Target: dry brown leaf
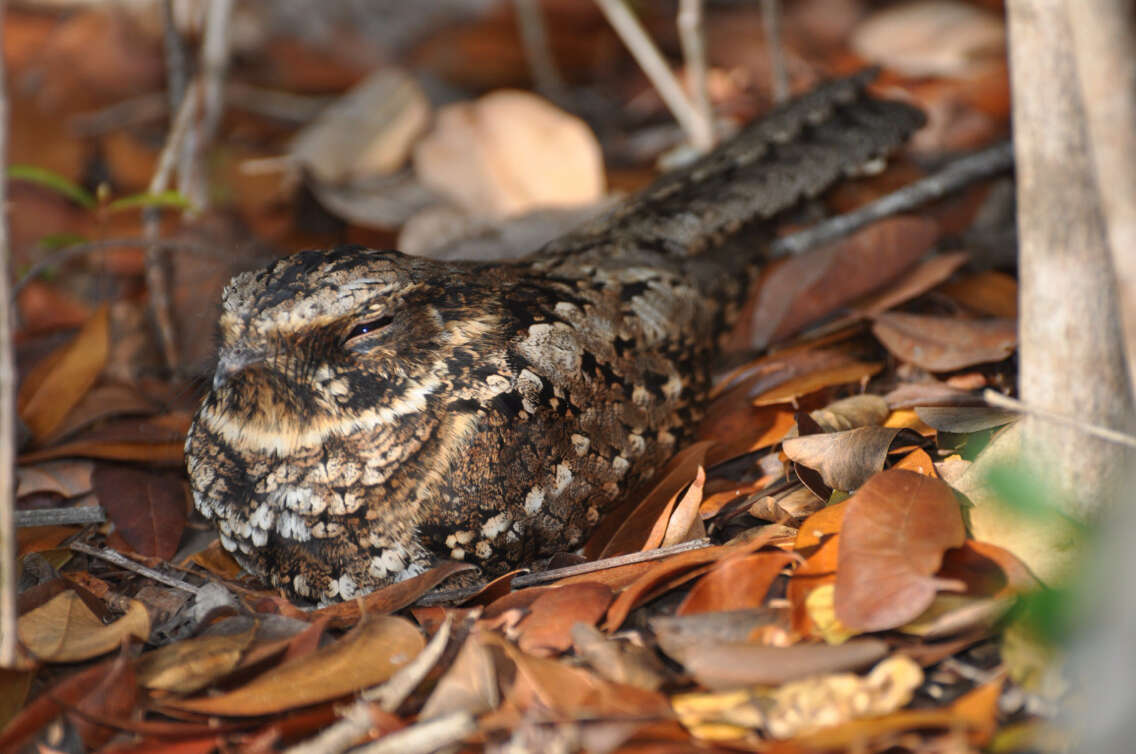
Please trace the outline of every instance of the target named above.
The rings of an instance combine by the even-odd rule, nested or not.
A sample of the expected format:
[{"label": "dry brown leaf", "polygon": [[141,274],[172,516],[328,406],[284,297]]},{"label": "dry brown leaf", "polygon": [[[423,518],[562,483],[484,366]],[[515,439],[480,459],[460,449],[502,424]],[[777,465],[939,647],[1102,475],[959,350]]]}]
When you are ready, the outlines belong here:
[{"label": "dry brown leaf", "polygon": [[783,451],[794,462],[819,472],[825,484],[832,488],[847,491],[859,488],[874,474],[883,469],[890,447],[902,430],[896,428],[865,426],[839,432],[807,435],[784,440]]},{"label": "dry brown leaf", "polygon": [[383,66],[343,95],[297,134],[290,149],[290,158],[317,180],[329,184],[344,184],[376,174],[383,175],[394,172],[405,163],[415,142],[428,126],[430,115],[430,103],[416,80],[406,72],[391,66]]},{"label": "dry brown leaf", "polygon": [[159,689],[184,694],[189,694],[201,689],[233,670],[256,635],[257,626],[254,622],[246,631],[225,636],[205,636],[187,639],[166,645],[143,655],[137,661],[136,668],[139,684],[150,689]]},{"label": "dry brown leaf", "polygon": [[578,622],[570,629],[575,654],[584,660],[599,674],[607,680],[652,691],[659,689],[667,679],[666,671],[653,650],[633,643],[608,637],[592,625]]},{"label": "dry brown leaf", "polygon": [[786,524],[795,524],[825,508],[825,502],[806,486],[799,484],[791,487],[783,493],[761,497],[748,508],[749,514],[755,518]]},{"label": "dry brown leaf", "polygon": [[709,612],[728,611],[761,606],[770,587],[785,567],[798,558],[794,554],[783,552],[761,552],[753,554],[726,558],[716,565],[696,583],[674,613],[678,616]]},{"label": "dry brown leaf", "polygon": [[20,617],[18,625],[20,640],[29,651],[43,662],[73,662],[90,659],[114,650],[129,636],[144,641],[148,639],[150,631],[150,619],[145,608],[140,602],[132,600],[126,613],[112,623],[104,624],[74,591],[68,590],[60,593],[45,604]]},{"label": "dry brown leaf", "polygon": [[1016,319],[1018,315],[1018,283],[1012,276],[993,270],[986,270],[958,281],[941,286],[939,291],[975,312],[1008,319]]},{"label": "dry brown leaf", "polygon": [[888,312],[874,318],[873,332],[891,353],[903,360],[933,372],[950,371],[979,364],[1002,361],[1012,353],[1017,344],[1017,326],[1015,320],[1001,319],[967,320],[958,318]]},{"label": "dry brown leaf", "polygon": [[606,585],[594,582],[585,582],[554,587],[540,594],[529,606],[529,612],[517,627],[519,632],[518,645],[523,651],[539,656],[552,656],[568,650],[572,645],[572,627],[577,623],[595,625],[603,616],[612,600],[612,589]]},{"label": "dry brown leaf", "polygon": [[860,297],[890,282],[927,252],[938,236],[936,221],[916,216],[896,216],[878,222],[824,247],[767,268],[757,290],[757,300],[747,319],[750,327],[750,347],[761,349],[794,333]]},{"label": "dry brown leaf", "polygon": [[920,0],[877,11],[859,24],[851,38],[851,45],[858,55],[871,62],[880,64],[913,78],[934,76],[956,78],[968,76],[1005,57],[1005,27],[999,15],[959,0]]},{"label": "dry brown leaf", "polygon": [[[112,417],[136,415],[151,415],[157,410],[153,402],[140,393],[137,387],[120,383],[99,383],[89,390],[48,437],[44,438],[44,443],[54,443],[60,439],[74,434],[98,422]],[[114,365],[113,359],[107,366]]]},{"label": "dry brown leaf", "polygon": [[966,534],[958,502],[950,488],[943,481],[905,470],[888,470],[875,475],[848,500],[839,539],[840,545],[836,578],[836,612],[839,619],[853,630],[878,631],[903,625],[918,616],[931,604],[937,591],[947,584],[933,577],[942,563],[943,553],[964,543]]},{"label": "dry brown leaf", "polygon": [[1016,412],[985,406],[919,406],[914,409],[919,418],[929,426],[936,430],[955,433],[972,433],[1005,425],[1017,420],[1021,416]]},{"label": "dry brown leaf", "polygon": [[74,339],[49,356],[27,375],[18,393],[17,400],[20,417],[38,441],[50,436],[91,388],[105,367],[109,348],[109,309],[104,304],[84,325]]},{"label": "dry brown leaf", "polygon": [[708,440],[692,444],[678,453],[671,459],[650,490],[641,497],[629,514],[620,515],[618,508],[608,519],[619,525],[601,547],[605,532],[603,522],[585,548],[585,552],[589,557],[600,559],[641,550],[653,531],[653,527],[663,513],[672,506],[679,493],[695,477],[697,469],[704,465],[705,456],[712,443]]},{"label": "dry brown leaf", "polygon": [[515,666],[515,679],[502,708],[491,713],[482,720],[483,729],[506,727],[511,715],[508,707],[512,706],[530,719],[547,719],[551,721],[597,718],[670,719],[670,709],[663,695],[637,687],[606,681],[584,669],[553,660],[529,655],[496,634],[481,634],[481,640],[500,649]]},{"label": "dry brown leaf", "polygon": [[505,90],[489,94],[474,102],[449,105],[438,111],[433,130],[414,147],[414,167],[423,183],[447,197],[471,214],[492,217],[504,217],[543,207],[586,204],[597,200],[604,194],[604,176],[601,150],[591,130],[581,121],[555,107],[542,98],[526,92]]},{"label": "dry brown leaf", "polygon": [[73,498],[91,491],[94,464],[89,461],[71,459],[45,463],[35,466],[17,468],[17,498],[36,493],[50,493],[65,498]]},{"label": "dry brown leaf", "polygon": [[617,630],[623,623],[632,609],[645,600],[655,590],[689,573],[690,570],[719,560],[730,555],[743,554],[755,551],[767,543],[769,536],[757,536],[748,541],[734,544],[711,547],[681,553],[650,565],[636,580],[621,591],[609,609],[604,627],[609,632]]},{"label": "dry brown leaf", "polygon": [[706,537],[706,530],[699,515],[706,478],[704,468],[699,465],[695,478],[676,505],[667,522],[665,532],[658,546],[665,547],[696,539],[700,539]]},{"label": "dry brown leaf", "polygon": [[187,493],[180,474],[161,474],[125,467],[102,465],[95,470],[93,480],[99,501],[107,512],[108,517],[115,525],[116,531],[136,553],[168,560],[175,554],[186,524]]},{"label": "dry brown leaf", "polygon": [[868,394],[859,394],[835,401],[823,408],[810,412],[810,416],[821,428],[824,432],[834,432],[852,429],[857,427],[882,425],[888,415],[888,408],[886,400],[880,396]]},{"label": "dry brown leaf", "polygon": [[764,646],[746,643],[715,643],[689,644],[675,658],[697,682],[713,690],[723,690],[758,684],[776,685],[816,675],[861,669],[871,665],[888,654],[888,644],[876,639],[855,639],[838,646],[823,644],[801,644],[785,647]]},{"label": "dry brown leaf", "polygon": [[795,413],[790,407],[776,405],[755,408],[743,392],[720,398],[710,406],[706,418],[699,426],[698,435],[699,439],[715,439],[715,443],[706,454],[706,466],[710,467],[739,456],[774,445],[782,440],[796,424]]},{"label": "dry brown leaf", "polygon": [[856,310],[859,315],[869,317],[894,308],[925,293],[946,280],[964,264],[968,261],[971,256],[969,252],[962,251],[935,255],[924,261],[889,288],[860,303]]},{"label": "dry brown leaf", "polygon": [[333,644],[268,671],[243,686],[218,696],[166,702],[171,708],[207,714],[240,717],[271,714],[337,698],[384,681],[409,662],[424,648],[425,642],[419,630],[407,620],[392,616],[369,616],[351,632]]},{"label": "dry brown leaf", "polygon": [[499,706],[501,698],[498,676],[498,664],[502,661],[500,652],[490,645],[481,641],[480,634],[474,633],[466,639],[453,663],[438,682],[419,714],[419,719],[428,720],[448,714],[463,711],[478,715],[491,711]]}]

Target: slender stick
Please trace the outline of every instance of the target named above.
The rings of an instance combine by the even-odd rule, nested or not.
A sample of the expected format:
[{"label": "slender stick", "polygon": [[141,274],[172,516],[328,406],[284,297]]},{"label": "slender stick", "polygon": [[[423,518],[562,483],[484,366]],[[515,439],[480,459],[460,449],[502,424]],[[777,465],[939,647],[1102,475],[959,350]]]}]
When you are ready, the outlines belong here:
[{"label": "slender stick", "polygon": [[15,511],[15,526],[22,527],[69,525],[84,525],[105,522],[106,518],[105,510],[101,506],[95,505],[84,505],[62,508],[56,508],[22,511]]},{"label": "slender stick", "polygon": [[[17,543],[13,516],[15,484],[14,474],[16,429],[15,406],[15,390],[16,376],[12,346],[13,310],[9,283],[10,253],[7,226],[6,181],[0,180],[0,667],[9,668],[18,665],[19,655],[17,641]],[[7,164],[7,143],[8,109],[2,43],[0,39],[0,165]],[[0,24],[3,20],[5,4],[0,1]]]},{"label": "slender stick", "polygon": [[[532,574],[523,574],[513,579],[510,585],[514,588],[521,588],[556,581],[563,578],[601,571],[620,566],[656,560],[687,551],[700,549],[710,546],[710,539],[703,538],[664,547],[612,557]],[[421,597],[415,604],[421,606],[426,606],[464,600],[476,594],[483,587],[470,587],[461,589],[432,592]]]},{"label": "slender stick", "polygon": [[688,99],[670,68],[639,22],[628,8],[624,0],[596,0],[601,10],[636,60],[678,122],[692,144],[703,144],[712,142],[712,132],[711,123],[702,121],[698,112]]},{"label": "slender stick", "polygon": [[[156,208],[148,208],[144,212],[144,234],[150,244],[147,250],[145,261],[145,271],[150,303],[166,364],[171,369],[177,368],[178,355],[171,311],[167,276],[164,264],[165,258],[158,240],[160,229],[160,213]],[[149,186],[149,193],[158,194],[168,189],[176,160],[179,156],[197,110],[199,86],[195,83],[188,88],[180,104]]]},{"label": "slender stick", "polygon": [[550,99],[555,99],[564,92],[565,86],[564,82],[551,51],[542,7],[537,0],[513,0],[516,15],[523,48],[536,87],[539,92]]},{"label": "slender stick", "polygon": [[694,106],[702,123],[709,125],[698,132],[698,137],[707,139],[704,143],[698,143],[692,135],[692,145],[699,151],[708,151],[714,144],[713,116],[708,89],[708,71],[703,21],[703,0],[680,0],[677,22],[680,42],[683,52],[687,81],[691,91]]},{"label": "slender stick", "polygon": [[1004,142],[995,146],[952,162],[939,172],[910,184],[854,211],[822,221],[802,231],[777,240],[771,247],[771,257],[796,254],[845,236],[877,220],[919,207],[975,182],[1009,170],[1013,165],[1013,150],[1010,142]]},{"label": "slender stick", "polygon": [[[16,283],[13,288],[14,294],[18,295],[26,285],[47,270],[64,263],[74,258],[97,252],[106,251],[123,247],[148,247],[154,245],[149,239],[135,237],[82,242],[57,249],[40,258]],[[156,245],[165,251],[184,250],[219,258],[231,258],[231,254],[226,250],[194,241],[172,240],[160,241]]]},{"label": "slender stick", "polygon": [[1074,428],[1086,434],[1127,447],[1136,448],[1136,437],[1129,434],[1098,425],[1085,422],[1074,417],[1054,412],[1024,403],[1016,399],[1006,396],[991,389],[986,389],[983,394],[983,398],[988,405],[1017,412]]},{"label": "slender stick", "polygon": [[773,97],[775,103],[779,104],[789,100],[789,87],[787,67],[781,37],[781,15],[780,0],[761,0],[761,5],[764,34],[770,57]]},{"label": "slender stick", "polygon": [[104,560],[124,569],[140,575],[162,584],[188,592],[195,595],[201,593],[201,588],[167,575],[161,572],[135,562],[122,554],[112,549],[106,548],[99,549],[80,542],[75,542],[68,545],[71,550]]}]

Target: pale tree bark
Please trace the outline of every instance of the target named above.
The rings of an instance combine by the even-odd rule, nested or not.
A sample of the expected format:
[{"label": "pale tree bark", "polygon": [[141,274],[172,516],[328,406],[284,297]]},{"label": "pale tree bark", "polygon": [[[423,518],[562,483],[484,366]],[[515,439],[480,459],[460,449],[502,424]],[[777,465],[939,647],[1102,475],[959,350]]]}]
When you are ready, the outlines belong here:
[{"label": "pale tree bark", "polygon": [[[1022,185],[1024,176],[1059,181],[1049,186],[1051,200],[1028,219],[1023,206],[1021,223],[1045,221],[1044,212],[1053,211],[1048,223],[1072,222],[1067,242],[1088,244],[1082,265],[1093,265],[1080,293],[1068,292],[1073,316],[1103,315],[1104,321],[1085,320],[1078,336],[1092,340],[1104,334],[1108,339],[1078,347],[1080,358],[1092,358],[1110,347],[1102,362],[1086,364],[1098,376],[1082,383],[1097,419],[1121,428],[1128,397],[1136,393],[1136,10],[1130,0],[1013,1],[1009,3],[1013,52],[1016,139],[1025,139],[1019,159],[1045,158],[1039,165],[1019,164],[1019,191],[1042,192],[1042,184]],[[1136,469],[1119,445],[1101,446],[1070,433],[1067,438],[1078,456],[1103,452],[1097,463],[1116,463],[1114,471],[1095,479],[1073,474],[1067,481],[1084,483],[1077,512],[1094,513],[1098,501],[1110,503],[1100,516],[1099,536],[1085,555],[1089,565],[1076,590],[1078,624],[1069,664],[1076,687],[1064,718],[1076,752],[1128,751],[1136,734],[1136,689],[1130,676],[1136,661],[1136,550],[1131,544],[1136,525]],[[1038,284],[1051,281],[1063,268],[1037,272],[1049,256],[1060,257],[1062,251],[1044,247],[1044,238],[1031,236],[1038,246],[1027,247],[1023,228],[1022,269],[1024,299],[1036,293]],[[1042,395],[1025,396],[1027,383],[1033,391],[1047,384],[1062,386],[1061,378],[1026,374],[1028,369],[1040,367],[1023,352],[1023,396],[1038,401]],[[1048,116],[1030,125],[1018,118],[1018,103],[1047,111]],[[1069,396],[1065,413],[1083,416],[1081,392]],[[1058,152],[1035,153],[1040,129],[1058,132],[1040,140]],[[1083,379],[1081,365],[1070,364],[1064,380]],[[1039,304],[1023,310],[1023,317],[1044,315],[1044,309]],[[1050,443],[1060,439],[1050,425],[1040,439]],[[1057,68],[1058,80],[1045,80],[1047,65]],[[1089,295],[1087,305],[1076,306],[1074,295]],[[1042,259],[1027,256],[1041,248]]]},{"label": "pale tree bark", "polygon": [[[1122,431],[1132,425],[1133,403],[1120,324],[1117,279],[1112,264],[1102,193],[1112,189],[1099,183],[1090,148],[1090,131],[1072,38],[1072,16],[1093,13],[1087,6],[1107,4],[1082,0],[1008,0],[1020,249],[1021,316],[1020,389],[1024,403]],[[1093,521],[1124,482],[1132,455],[1124,447],[1090,436],[1072,427],[1029,417],[1022,429],[1025,453],[1047,480],[1064,512],[1082,520]]]}]

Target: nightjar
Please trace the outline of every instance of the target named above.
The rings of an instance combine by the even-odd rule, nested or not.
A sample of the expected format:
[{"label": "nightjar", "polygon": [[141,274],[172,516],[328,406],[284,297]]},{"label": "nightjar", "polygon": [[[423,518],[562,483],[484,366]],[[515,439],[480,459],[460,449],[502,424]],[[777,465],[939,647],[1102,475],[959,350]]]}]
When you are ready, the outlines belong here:
[{"label": "nightjar", "polygon": [[620,494],[651,476],[688,437],[701,415],[717,343],[734,321],[772,234],[771,220],[893,150],[924,122],[921,112],[908,105],[875,99],[865,92],[870,73],[825,84],[776,110],[689,167],[666,175],[615,211],[513,263],[446,263],[357,247],[301,252],[234,278],[224,290],[217,371],[186,440],[186,460],[196,507],[219,527],[221,541],[242,566],[296,597],[322,602],[346,599],[421,572],[440,559],[465,559],[491,574],[580,544]]}]

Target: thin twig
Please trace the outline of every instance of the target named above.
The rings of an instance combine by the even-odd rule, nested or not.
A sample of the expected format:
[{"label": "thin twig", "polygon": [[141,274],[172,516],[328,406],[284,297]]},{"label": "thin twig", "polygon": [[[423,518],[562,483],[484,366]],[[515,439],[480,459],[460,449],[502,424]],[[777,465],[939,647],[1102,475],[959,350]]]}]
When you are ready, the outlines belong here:
[{"label": "thin twig", "polygon": [[601,10],[634,57],[680,125],[692,144],[708,143],[712,141],[712,124],[702,121],[698,112],[684,93],[680,84],[668,65],[639,22],[628,8],[624,0],[596,0]]},{"label": "thin twig", "polygon": [[761,6],[764,34],[769,53],[771,69],[773,98],[775,103],[779,104],[788,100],[790,94],[787,67],[781,37],[781,15],[780,0],[761,0]]},{"label": "thin twig", "polygon": [[185,95],[188,80],[185,45],[177,28],[173,0],[164,0],[163,5],[163,40],[166,74],[166,96],[170,112],[176,112]]},{"label": "thin twig", "polygon": [[201,148],[205,148],[212,142],[223,115],[225,102],[225,78],[230,56],[230,21],[234,4],[233,0],[210,0],[207,13],[200,58],[203,89],[202,93]]},{"label": "thin twig", "polygon": [[983,398],[989,406],[1010,410],[1074,428],[1086,434],[1127,447],[1136,448],[1136,437],[1120,431],[1086,422],[1076,418],[1030,405],[987,388],[983,394]]},{"label": "thin twig", "polygon": [[[19,658],[17,640],[17,541],[13,513],[16,484],[14,477],[16,432],[15,401],[16,372],[12,347],[12,296],[9,286],[10,249],[8,240],[6,182],[0,179],[0,667],[12,668],[17,666]],[[5,82],[3,46],[0,41],[0,166],[7,163],[8,104]],[[4,5],[0,2],[0,23],[3,22]]]},{"label": "thin twig", "polygon": [[[523,574],[513,579],[510,586],[520,588],[546,583],[573,576],[601,571],[620,566],[656,560],[687,551],[700,549],[710,546],[710,539],[704,538],[665,547],[597,560],[538,573]],[[466,588],[432,592],[422,596],[415,604],[419,606],[427,606],[464,600],[478,593],[483,587],[475,586]]]},{"label": "thin twig", "polygon": [[[160,229],[160,210],[150,207],[143,211],[145,237],[150,243],[146,255],[145,272],[152,313],[161,343],[163,355],[168,368],[175,369],[178,363],[178,355],[172,319],[167,277],[164,264],[165,258],[158,240]],[[149,186],[149,193],[158,194],[168,189],[175,161],[181,153],[181,149],[197,110],[198,86],[195,82],[189,87],[182,100],[159,158],[157,167]]]},{"label": "thin twig", "polygon": [[519,30],[524,53],[537,90],[546,97],[552,100],[558,99],[565,89],[565,84],[551,51],[542,7],[537,0],[513,0]]},{"label": "thin twig", "polygon": [[18,528],[24,527],[67,525],[87,525],[106,521],[106,514],[104,509],[97,505],[84,505],[61,508],[15,511],[15,523]]},{"label": "thin twig", "polygon": [[845,236],[873,222],[926,204],[978,181],[1009,170],[1013,165],[1013,152],[1010,142],[1003,143],[960,159],[948,165],[937,173],[910,184],[899,190],[884,196],[854,211],[822,221],[800,232],[779,239],[772,245],[770,255],[777,256],[796,254]]},{"label": "thin twig", "polygon": [[700,122],[706,126],[696,135],[707,140],[701,144],[692,136],[692,144],[698,151],[705,152],[712,148],[714,144],[713,113],[711,107],[708,85],[708,77],[703,20],[703,0],[680,0],[677,22],[680,42],[683,52],[687,82],[690,89],[694,107],[698,114]]},{"label": "thin twig", "polygon": [[95,548],[81,542],[74,542],[67,546],[71,550],[104,560],[124,569],[135,573],[160,583],[197,595],[201,592],[201,588],[162,573],[156,570],[140,564],[128,558],[122,554],[110,548]]}]

